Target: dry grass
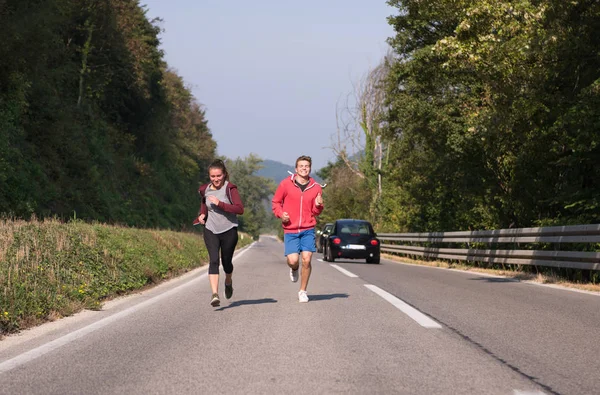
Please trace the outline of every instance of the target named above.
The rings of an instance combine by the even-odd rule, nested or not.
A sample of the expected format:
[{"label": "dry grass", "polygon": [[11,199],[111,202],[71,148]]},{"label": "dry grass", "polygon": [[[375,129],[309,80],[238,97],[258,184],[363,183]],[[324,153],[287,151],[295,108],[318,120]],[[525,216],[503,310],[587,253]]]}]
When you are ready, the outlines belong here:
[{"label": "dry grass", "polygon": [[542,284],[550,284],[585,291],[600,293],[600,284],[584,283],[578,283],[570,282],[563,278],[553,275],[547,275],[539,273],[531,273],[515,270],[503,270],[477,267],[460,263],[452,263],[445,261],[435,261],[417,260],[390,254],[382,254],[382,256],[389,260],[417,265],[451,269],[474,272],[506,277],[521,281],[532,282]]},{"label": "dry grass", "polygon": [[[66,223],[50,219],[42,221],[16,221],[1,219],[0,224],[0,335],[58,319],[85,309],[96,309],[101,307],[101,303],[118,295],[142,289],[195,268],[206,263],[208,257],[201,234],[156,230],[145,230],[99,224],[89,224],[78,221]],[[244,235],[238,244],[239,248],[251,243],[252,239]]]}]

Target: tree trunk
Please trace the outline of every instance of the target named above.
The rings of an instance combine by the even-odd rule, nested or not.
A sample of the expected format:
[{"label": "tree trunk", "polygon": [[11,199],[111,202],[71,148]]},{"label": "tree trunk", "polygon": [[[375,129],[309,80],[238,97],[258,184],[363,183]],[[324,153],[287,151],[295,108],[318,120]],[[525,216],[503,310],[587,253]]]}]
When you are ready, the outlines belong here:
[{"label": "tree trunk", "polygon": [[82,103],[83,99],[85,80],[85,75],[88,71],[88,58],[92,48],[91,44],[94,27],[94,25],[87,20],[85,24],[86,28],[87,28],[88,36],[82,50],[82,66],[80,71],[79,84],[79,93],[77,103],[77,107],[80,108]]}]

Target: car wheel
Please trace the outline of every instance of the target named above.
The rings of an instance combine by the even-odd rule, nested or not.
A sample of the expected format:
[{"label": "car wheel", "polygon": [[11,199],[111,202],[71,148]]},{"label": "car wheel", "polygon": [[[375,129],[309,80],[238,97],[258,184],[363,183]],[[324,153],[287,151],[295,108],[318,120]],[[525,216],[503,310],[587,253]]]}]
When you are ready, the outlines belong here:
[{"label": "car wheel", "polygon": [[331,251],[331,249],[328,249],[327,253],[328,257],[328,259],[326,259],[330,262],[334,262],[335,260],[335,259]]},{"label": "car wheel", "polygon": [[378,264],[380,263],[380,257],[375,257],[377,258],[367,258],[366,261],[367,263]]}]

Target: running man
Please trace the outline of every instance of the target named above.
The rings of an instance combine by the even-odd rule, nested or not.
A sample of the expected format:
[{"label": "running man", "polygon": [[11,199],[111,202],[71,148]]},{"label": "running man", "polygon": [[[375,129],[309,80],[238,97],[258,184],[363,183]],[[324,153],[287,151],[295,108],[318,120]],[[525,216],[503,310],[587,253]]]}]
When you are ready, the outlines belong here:
[{"label": "running man", "polygon": [[297,283],[299,275],[300,257],[302,262],[301,283],[298,295],[299,302],[303,303],[308,302],[307,288],[312,269],[311,264],[312,253],[316,251],[314,228],[316,224],[316,216],[320,215],[324,208],[322,194],[322,186],[310,177],[312,161],[309,156],[301,156],[296,160],[295,169],[296,173],[281,181],[272,200],[272,210],[275,216],[281,219],[284,232],[284,244],[287,263],[290,269],[290,280]]}]

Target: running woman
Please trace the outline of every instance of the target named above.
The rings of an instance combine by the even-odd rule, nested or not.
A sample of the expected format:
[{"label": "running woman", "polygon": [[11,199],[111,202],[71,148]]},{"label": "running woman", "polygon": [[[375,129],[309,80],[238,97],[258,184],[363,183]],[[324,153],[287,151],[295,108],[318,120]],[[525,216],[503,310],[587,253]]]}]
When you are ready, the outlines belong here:
[{"label": "running woman", "polygon": [[218,307],[220,303],[218,290],[219,282],[219,263],[220,257],[225,275],[225,298],[230,299],[233,293],[232,278],[233,266],[232,259],[238,240],[238,222],[237,215],[243,214],[244,208],[236,185],[230,182],[227,170],[222,160],[215,160],[208,168],[210,182],[199,187],[198,191],[201,197],[201,207],[196,221],[205,226],[203,234],[206,247],[209,254],[209,281],[212,291],[210,303],[213,307]]}]

